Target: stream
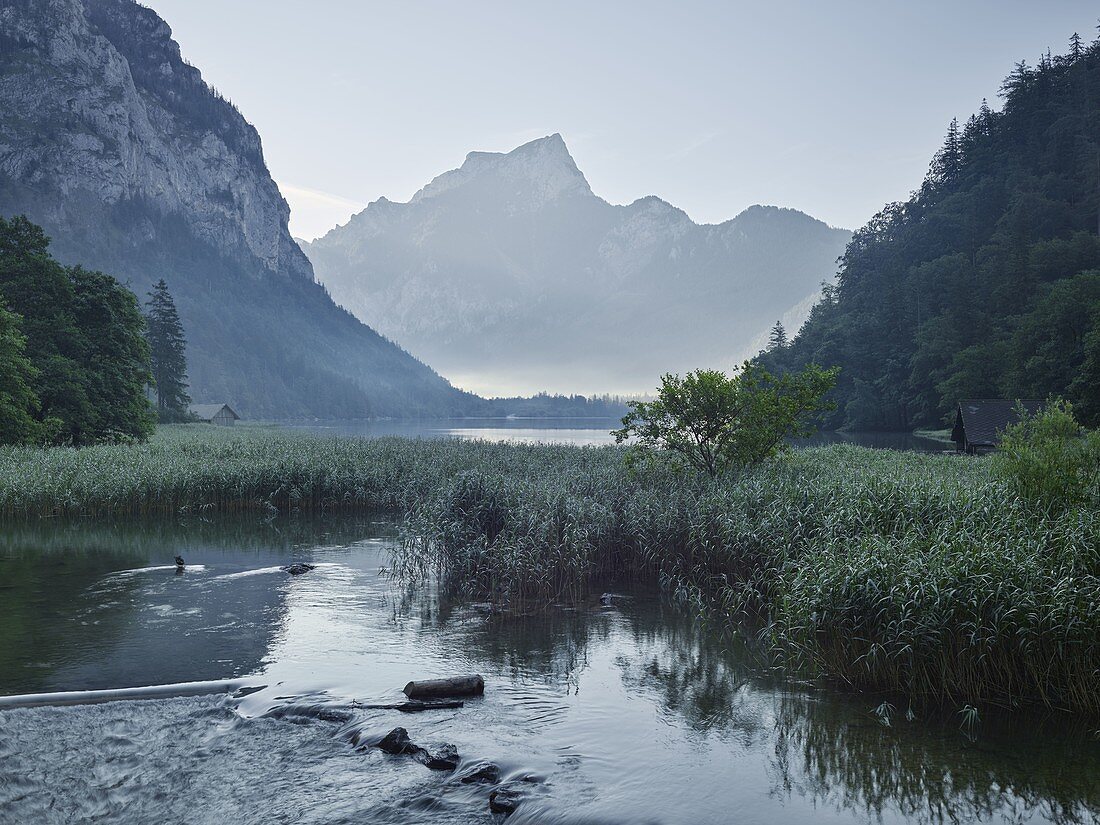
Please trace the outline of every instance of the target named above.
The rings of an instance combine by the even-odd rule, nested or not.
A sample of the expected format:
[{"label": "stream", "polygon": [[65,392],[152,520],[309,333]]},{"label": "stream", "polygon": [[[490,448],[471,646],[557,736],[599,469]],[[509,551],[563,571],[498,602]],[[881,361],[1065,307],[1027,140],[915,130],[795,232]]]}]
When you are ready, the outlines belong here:
[{"label": "stream", "polygon": [[[1100,823],[1100,744],[1095,727],[1053,714],[989,715],[969,730],[954,709],[937,713],[898,706],[885,717],[874,712],[883,698],[848,694],[817,683],[789,683],[757,670],[725,639],[647,588],[618,584],[610,608],[597,600],[526,617],[491,615],[481,606],[450,602],[429,588],[410,593],[382,573],[397,533],[393,521],[378,517],[261,520],[254,516],[175,522],[36,523],[6,527],[0,539],[0,694],[104,689],[239,677],[256,689],[246,695],[219,695],[61,707],[0,709],[0,823],[485,823],[505,820],[487,804],[494,788],[516,789],[519,806],[508,823]],[[484,675],[486,692],[459,709],[410,714],[353,705],[400,701],[407,680],[471,673]],[[455,745],[460,761],[455,772],[430,770],[411,757],[356,746],[400,725],[419,746]],[[487,762],[500,768],[491,782],[462,782]],[[317,568],[292,577],[279,568],[301,560]],[[172,563],[177,553],[187,560],[182,573]]]}]

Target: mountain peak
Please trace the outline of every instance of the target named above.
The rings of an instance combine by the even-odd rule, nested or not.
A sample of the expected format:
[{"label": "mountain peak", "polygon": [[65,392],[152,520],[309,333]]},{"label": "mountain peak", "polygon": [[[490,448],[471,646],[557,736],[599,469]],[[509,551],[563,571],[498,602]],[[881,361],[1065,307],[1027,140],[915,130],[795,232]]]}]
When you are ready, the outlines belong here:
[{"label": "mountain peak", "polygon": [[577,166],[560,134],[554,134],[527,142],[507,153],[475,151],[469,153],[461,167],[438,176],[413,196],[411,202],[422,201],[475,182],[492,182],[505,183],[514,191],[523,193],[528,205],[536,205],[565,196],[592,196],[592,192],[586,179]]},{"label": "mountain peak", "polygon": [[550,135],[532,140],[511,151],[508,155],[540,154],[546,156],[556,156],[562,159],[566,159],[571,162],[573,161],[566,144],[560,133],[554,133]]}]

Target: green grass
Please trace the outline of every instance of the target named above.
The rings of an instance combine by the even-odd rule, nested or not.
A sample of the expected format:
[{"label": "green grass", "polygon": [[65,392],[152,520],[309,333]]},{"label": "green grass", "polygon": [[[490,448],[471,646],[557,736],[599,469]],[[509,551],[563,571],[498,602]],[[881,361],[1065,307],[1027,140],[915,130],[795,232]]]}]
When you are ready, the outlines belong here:
[{"label": "green grass", "polygon": [[714,481],[659,465],[628,473],[621,449],[435,441],[335,439],[268,430],[170,427],[146,445],[50,450],[0,450],[0,512],[32,515],[165,512],[210,510],[380,508],[405,514],[404,542],[394,561],[397,573],[413,578],[434,573],[455,590],[525,608],[581,598],[595,580],[630,575],[660,581],[674,597],[695,605],[708,619],[752,635],[761,651],[777,664],[802,672],[830,676],[859,689],[905,693],[914,700],[1014,706],[1034,703],[1091,714],[1100,713],[1100,514],[1094,506],[1042,511],[1012,497],[987,460],[831,446],[793,452],[734,479]]}]

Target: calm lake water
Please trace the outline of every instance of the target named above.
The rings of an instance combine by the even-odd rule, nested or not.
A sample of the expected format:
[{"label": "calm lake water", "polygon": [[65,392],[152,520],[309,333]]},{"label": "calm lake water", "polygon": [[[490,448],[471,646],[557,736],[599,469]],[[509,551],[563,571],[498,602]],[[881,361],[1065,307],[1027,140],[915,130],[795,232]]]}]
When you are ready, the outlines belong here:
[{"label": "calm lake water", "polygon": [[[282,426],[324,434],[369,437],[399,436],[413,438],[448,438],[514,441],[524,443],[567,443],[581,445],[602,445],[615,443],[610,431],[622,425],[618,418],[552,419],[476,419],[464,418],[415,421],[333,421],[286,424]],[[953,445],[908,433],[854,433],[822,432],[809,439],[794,442],[801,446],[835,443],[848,443],[877,448],[939,452]]]},{"label": "calm lake water", "polygon": [[[503,618],[425,592],[409,594],[382,575],[396,528],[387,520],[267,521],[245,518],[158,524],[43,524],[5,528],[0,543],[0,693],[103,688],[244,676],[261,690],[242,699],[211,697],[0,711],[0,820],[6,824],[103,821],[135,823],[472,823],[502,821],[487,810],[491,785],[460,782],[460,775],[490,760],[526,798],[509,823],[1092,823],[1100,821],[1100,746],[1091,730],[1056,717],[985,718],[972,735],[960,729],[957,715],[895,712],[888,727],[871,712],[880,699],[776,680],[755,669],[726,642],[648,590],[614,587],[624,597],[609,609],[594,603],[525,618]],[[350,702],[394,701],[408,679],[476,672],[486,677],[486,695],[457,710],[412,714],[350,707]],[[454,744],[463,760],[457,774],[430,771],[410,758],[354,749],[348,738],[382,733],[402,725],[418,745]],[[277,568],[299,559],[317,564],[316,571],[292,578]],[[171,565],[177,553],[189,563],[181,575]],[[347,713],[326,720],[317,707]]]}]

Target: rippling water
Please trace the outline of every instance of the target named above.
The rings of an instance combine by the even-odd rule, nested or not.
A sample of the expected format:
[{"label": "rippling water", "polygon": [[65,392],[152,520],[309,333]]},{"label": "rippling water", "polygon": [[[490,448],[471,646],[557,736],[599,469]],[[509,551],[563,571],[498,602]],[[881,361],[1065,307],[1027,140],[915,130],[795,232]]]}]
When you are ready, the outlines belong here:
[{"label": "rippling water", "polygon": [[[500,821],[488,808],[490,790],[504,783],[524,796],[512,823],[1100,822],[1100,746],[1088,728],[1054,718],[985,719],[973,735],[960,730],[958,717],[895,712],[888,727],[871,710],[882,700],[774,681],[753,670],[726,643],[646,591],[619,586],[624,597],[611,609],[594,603],[528,618],[490,616],[476,607],[398,590],[382,575],[393,525],[365,520],[265,523],[242,520],[182,524],[46,527],[7,530],[0,542],[0,693],[120,687],[241,676],[262,689],[244,698],[211,697],[0,711],[0,822],[473,823]],[[415,714],[363,709],[352,704],[394,701],[408,679],[474,672],[486,676],[486,695],[457,710]],[[411,758],[352,746],[401,725],[419,745],[454,744],[462,760],[455,774],[429,770]],[[493,783],[462,783],[461,777],[489,761],[501,770]],[[278,567],[298,559],[318,564],[312,573],[291,578]],[[171,564],[177,552],[189,562],[182,575]]]}]

